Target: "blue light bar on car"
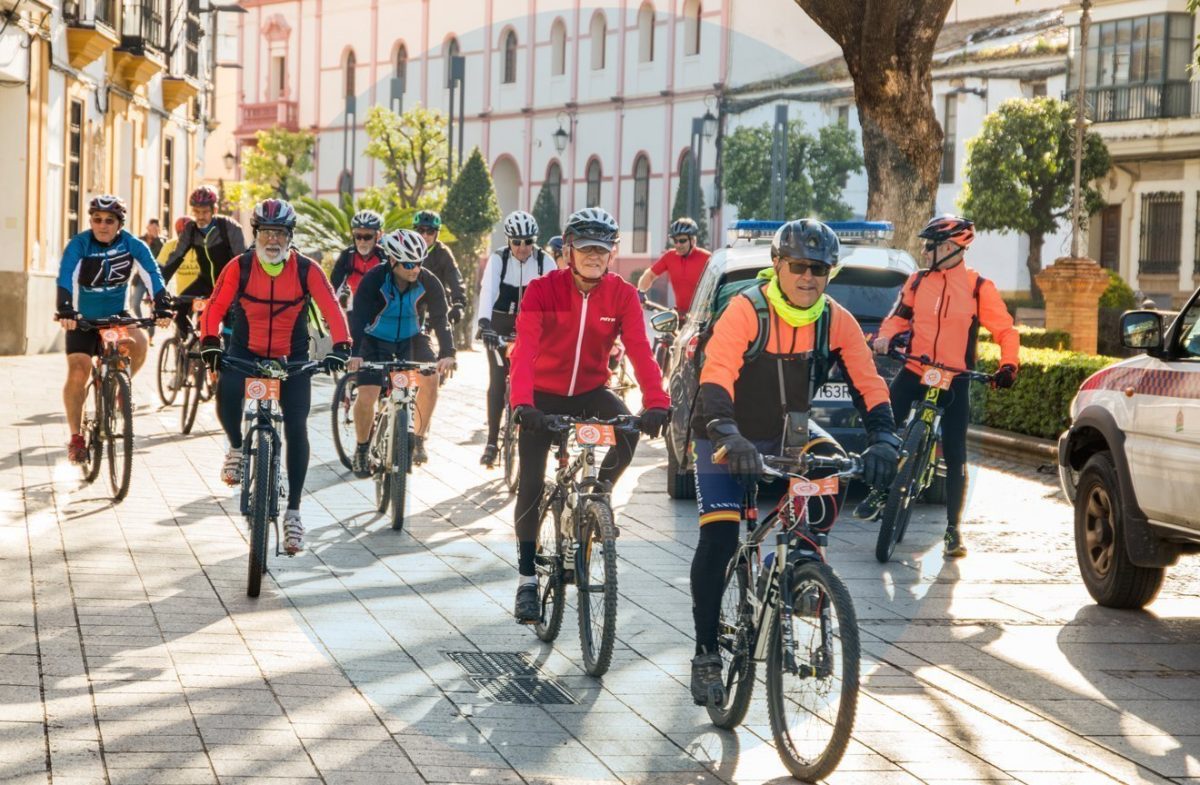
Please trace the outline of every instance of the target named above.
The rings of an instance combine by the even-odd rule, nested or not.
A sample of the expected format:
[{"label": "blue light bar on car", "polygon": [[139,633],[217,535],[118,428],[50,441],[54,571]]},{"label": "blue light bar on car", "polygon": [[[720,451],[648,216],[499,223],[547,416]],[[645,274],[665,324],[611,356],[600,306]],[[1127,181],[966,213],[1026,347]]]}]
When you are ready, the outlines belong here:
[{"label": "blue light bar on car", "polygon": [[[893,239],[893,224],[889,221],[832,221],[826,223],[837,235],[841,241],[851,243],[856,242],[868,242]],[[772,237],[784,222],[767,220],[738,220],[728,229],[732,239],[745,240],[752,240]]]}]

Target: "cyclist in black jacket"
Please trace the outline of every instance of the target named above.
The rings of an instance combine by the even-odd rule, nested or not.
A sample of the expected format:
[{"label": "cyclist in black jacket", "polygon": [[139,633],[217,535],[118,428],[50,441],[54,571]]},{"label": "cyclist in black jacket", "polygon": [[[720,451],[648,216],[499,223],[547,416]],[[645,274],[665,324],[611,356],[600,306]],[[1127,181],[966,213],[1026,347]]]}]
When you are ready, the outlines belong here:
[{"label": "cyclist in black jacket", "polygon": [[452,252],[439,238],[441,223],[440,214],[431,210],[423,210],[414,215],[413,228],[425,241],[428,247],[428,253],[423,266],[435,275],[443,286],[449,307],[448,318],[451,326],[460,321],[465,311],[466,303],[466,292],[460,271]]},{"label": "cyclist in black jacket", "polygon": [[[243,231],[240,225],[231,218],[215,214],[218,198],[216,189],[208,185],[202,185],[193,191],[189,199],[194,219],[181,233],[176,246],[162,269],[163,280],[167,283],[183,263],[188,251],[195,250],[200,273],[179,295],[207,297],[213,293],[216,281],[230,260],[238,258],[246,249]],[[191,312],[191,302],[177,303],[175,322],[181,336],[188,334],[188,318]]]}]

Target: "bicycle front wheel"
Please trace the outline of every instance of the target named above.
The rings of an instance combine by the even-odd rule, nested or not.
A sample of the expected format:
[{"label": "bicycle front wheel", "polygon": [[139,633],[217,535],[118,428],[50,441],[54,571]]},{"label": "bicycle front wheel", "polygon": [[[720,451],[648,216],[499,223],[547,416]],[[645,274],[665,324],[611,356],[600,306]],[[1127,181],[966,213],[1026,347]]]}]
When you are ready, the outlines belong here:
[{"label": "bicycle front wheel", "polygon": [[272,444],[268,435],[262,431],[254,430],[246,437],[251,440],[249,453],[251,459],[248,463],[252,468],[250,510],[250,519],[251,538],[249,558],[247,596],[258,597],[261,590],[262,575],[266,572],[269,529],[269,511],[272,488],[271,466],[272,462]]},{"label": "bicycle front wheel", "polygon": [[105,429],[102,425],[102,418],[106,417],[102,397],[102,388],[94,374],[86,389],[81,432],[86,440],[86,459],[82,466],[85,483],[90,484],[98,477],[102,461],[105,438]]},{"label": "bicycle front wheel", "polygon": [[711,720],[718,728],[733,729],[743,721],[748,710],[753,691],[756,665],[752,655],[754,614],[749,601],[750,570],[746,559],[736,558],[730,565],[722,597],[718,623],[718,648],[722,661],[722,669],[725,674],[724,693],[721,703],[706,707]]},{"label": "bicycle front wheel", "polygon": [[854,723],[859,689],[860,648],[856,616],[848,590],[828,565],[813,560],[796,564],[783,577],[790,582],[792,605],[790,618],[781,611],[770,633],[766,681],[770,723],[780,759],[794,777],[807,782],[819,780],[833,772],[845,752]]},{"label": "bicycle front wheel", "polygon": [[372,436],[371,457],[371,466],[375,484],[376,511],[381,514],[386,513],[391,501],[391,478],[390,457],[393,451],[392,441],[393,435],[390,424],[389,410],[387,408],[374,419],[375,430]]},{"label": "bicycle front wheel", "polygon": [[202,361],[195,359],[188,359],[186,374],[183,383],[183,398],[181,414],[181,433],[187,435],[191,433],[198,411],[205,382],[206,367]]},{"label": "bicycle front wheel", "polygon": [[124,499],[129,489],[132,467],[133,437],[132,405],[129,378],[122,372],[115,372],[107,375],[106,380],[108,417],[109,421],[107,445],[109,464],[109,479],[114,501],[118,502]]},{"label": "bicycle front wheel", "polygon": [[357,439],[354,422],[354,407],[357,396],[357,375],[348,373],[338,380],[331,404],[332,434],[337,454],[345,469],[351,469],[353,451],[357,444]]},{"label": "bicycle front wheel", "polygon": [[172,337],[166,340],[160,350],[157,367],[157,386],[160,399],[164,405],[171,405],[176,398],[182,380],[181,376],[182,360],[182,343],[178,337]]},{"label": "bicycle front wheel", "polygon": [[578,523],[575,572],[578,601],[578,620],[585,672],[592,676],[602,676],[610,667],[615,637],[617,610],[617,586],[616,531],[611,508],[607,502],[591,499],[584,504]]},{"label": "bicycle front wheel", "polygon": [[392,529],[398,531],[403,530],[405,518],[407,479],[411,469],[411,435],[409,429],[409,412],[407,406],[397,406],[392,422],[393,434],[391,441],[392,453],[390,464],[390,499],[392,522]]},{"label": "bicycle front wheel", "polygon": [[564,511],[561,503],[556,500],[549,505],[553,512],[553,522],[548,522],[543,518],[540,522],[539,540],[535,560],[535,572],[538,578],[539,598],[541,605],[541,618],[534,626],[535,632],[540,640],[548,642],[555,640],[560,632],[565,604],[564,555],[562,549],[563,543],[561,521]]},{"label": "bicycle front wheel", "polygon": [[518,429],[511,412],[507,408],[504,417],[504,425],[502,435],[502,455],[505,483],[510,495],[517,492],[519,475],[518,438]]},{"label": "bicycle front wheel", "polygon": [[918,481],[924,472],[928,454],[925,443],[929,426],[922,420],[913,420],[906,429],[902,451],[903,456],[895,479],[890,487],[882,515],[875,551],[877,562],[886,563],[891,559],[897,544],[902,537],[912,513],[912,507],[920,490]]}]

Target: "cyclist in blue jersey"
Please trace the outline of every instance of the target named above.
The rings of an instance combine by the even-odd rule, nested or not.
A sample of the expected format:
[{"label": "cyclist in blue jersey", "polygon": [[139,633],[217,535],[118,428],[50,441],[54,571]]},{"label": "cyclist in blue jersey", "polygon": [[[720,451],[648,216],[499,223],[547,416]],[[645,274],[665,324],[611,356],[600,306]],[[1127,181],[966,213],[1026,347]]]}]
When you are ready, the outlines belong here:
[{"label": "cyclist in blue jersey", "polygon": [[[126,207],[120,197],[101,194],[90,201],[89,210],[91,228],[72,238],[63,253],[57,280],[56,317],[66,331],[67,377],[63,392],[64,403],[71,436],[68,448],[69,459],[76,464],[85,461],[87,446],[81,432],[82,413],[93,356],[101,354],[100,333],[76,329],[78,319],[95,320],[126,314],[129,284],[137,277],[153,295],[156,315],[164,326],[170,316],[170,301],[158,265],[146,244],[123,228],[126,218]],[[148,340],[142,329],[129,328],[131,372],[136,374],[146,359]]]}]

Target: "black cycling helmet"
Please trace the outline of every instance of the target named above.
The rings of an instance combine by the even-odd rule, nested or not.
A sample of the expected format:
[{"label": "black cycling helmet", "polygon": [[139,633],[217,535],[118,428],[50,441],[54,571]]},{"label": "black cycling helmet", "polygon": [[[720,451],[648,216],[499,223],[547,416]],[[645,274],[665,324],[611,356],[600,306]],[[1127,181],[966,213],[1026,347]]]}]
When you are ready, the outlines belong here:
[{"label": "black cycling helmet", "polygon": [[363,228],[377,231],[381,231],[383,227],[383,217],[376,211],[365,209],[358,212],[352,217],[351,224],[351,229],[356,229]]},{"label": "black cycling helmet", "polygon": [[682,235],[694,237],[699,234],[699,228],[696,221],[688,217],[682,217],[671,224],[669,232],[669,236],[673,238]]},{"label": "black cycling helmet", "polygon": [[442,222],[441,218],[438,212],[431,210],[421,210],[414,215],[413,222],[413,229],[430,228],[437,230],[441,228]]},{"label": "black cycling helmet", "polygon": [[816,219],[807,218],[787,222],[777,230],[771,244],[771,257],[773,261],[783,257],[820,262],[832,267],[837,266],[840,249],[840,243],[835,233],[824,223]]},{"label": "black cycling helmet", "polygon": [[564,241],[562,235],[556,235],[547,241],[547,248],[551,251],[555,258],[562,257]]}]

